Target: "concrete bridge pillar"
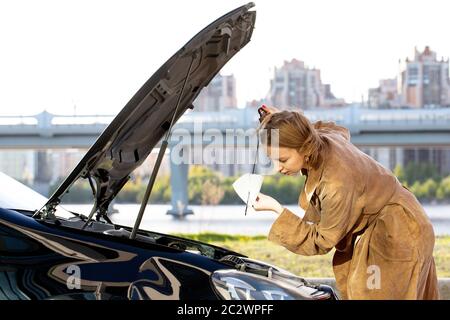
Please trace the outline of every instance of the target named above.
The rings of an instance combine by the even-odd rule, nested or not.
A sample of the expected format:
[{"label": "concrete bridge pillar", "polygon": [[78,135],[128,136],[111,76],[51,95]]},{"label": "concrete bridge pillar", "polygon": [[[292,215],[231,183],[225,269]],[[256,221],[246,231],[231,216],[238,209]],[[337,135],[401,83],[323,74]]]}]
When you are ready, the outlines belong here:
[{"label": "concrete bridge pillar", "polygon": [[50,183],[52,179],[53,174],[52,173],[52,169],[53,171],[50,155],[46,150],[40,150],[35,153],[35,175],[33,184],[33,188],[38,192],[45,196],[48,196]]},{"label": "concrete bridge pillar", "polygon": [[171,202],[172,208],[166,212],[171,215],[175,218],[183,218],[187,215],[193,214],[195,212],[188,208],[188,179],[189,163],[183,163],[179,164],[174,162],[170,156],[170,173],[171,195]]}]

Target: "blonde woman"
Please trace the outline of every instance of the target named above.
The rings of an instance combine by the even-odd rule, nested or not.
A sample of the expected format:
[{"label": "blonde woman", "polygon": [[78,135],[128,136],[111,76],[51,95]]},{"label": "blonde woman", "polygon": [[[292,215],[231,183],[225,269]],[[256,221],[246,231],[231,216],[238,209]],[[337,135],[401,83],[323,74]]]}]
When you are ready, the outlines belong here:
[{"label": "blonde woman", "polygon": [[[307,177],[299,198],[299,205],[306,211],[302,219],[268,195],[260,194],[254,205],[255,210],[271,210],[279,215],[271,227],[268,238],[295,253],[307,256],[325,254],[334,248],[333,267],[337,286],[342,299],[439,299],[435,264],[432,256],[435,238],[432,226],[421,205],[412,193],[400,184],[398,180],[392,173],[352,144],[348,130],[333,123],[312,123],[301,113],[294,111],[278,111],[271,109],[265,117],[260,118],[261,124],[259,129],[267,129],[268,136],[264,146],[268,155],[276,164],[279,173],[290,175],[302,174]],[[270,131],[276,129],[278,133],[278,145],[271,145]]]}]

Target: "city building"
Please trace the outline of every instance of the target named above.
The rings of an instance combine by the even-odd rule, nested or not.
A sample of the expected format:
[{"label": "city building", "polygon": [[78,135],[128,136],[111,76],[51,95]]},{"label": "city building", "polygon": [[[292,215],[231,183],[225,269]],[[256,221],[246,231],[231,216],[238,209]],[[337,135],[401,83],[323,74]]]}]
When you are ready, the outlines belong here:
[{"label": "city building", "polygon": [[401,97],[398,93],[397,79],[385,79],[379,81],[379,85],[377,88],[373,88],[369,89],[368,100],[368,104],[369,108],[386,108],[399,107],[401,103]]},{"label": "city building", "polygon": [[237,108],[236,87],[236,81],[234,75],[225,75],[218,74],[211,81],[200,93],[193,103],[195,111],[220,111],[225,110],[231,108]]},{"label": "city building", "polygon": [[258,99],[254,99],[252,100],[247,102],[245,107],[248,108],[252,108],[256,109],[260,107],[264,104],[268,105],[269,104],[270,104],[268,100],[266,99],[262,99],[256,100]]},{"label": "city building", "polygon": [[416,108],[438,106],[450,106],[450,90],[449,67],[449,59],[444,60],[443,56],[439,61],[437,58],[436,53],[426,46],[423,52],[419,52],[415,47],[414,57],[413,61],[406,58],[404,62],[400,62],[399,89],[402,99],[402,104],[407,106]]},{"label": "city building", "polygon": [[444,60],[443,56],[439,61],[437,58],[436,53],[426,46],[423,52],[419,52],[415,47],[414,60],[410,61],[407,57],[401,66],[399,77],[399,89],[402,99],[402,104],[407,106],[416,108],[438,106],[450,106],[450,90],[449,67],[449,59]]},{"label": "city building", "polygon": [[270,88],[267,99],[271,105],[284,109],[304,109],[320,107],[332,107],[345,105],[344,99],[337,99],[331,92],[330,85],[322,83],[320,70],[313,68],[308,68],[303,61],[294,59],[289,62],[286,60],[281,68],[275,68],[274,77],[271,81]]},{"label": "city building", "polygon": [[411,61],[408,57],[403,61],[399,59],[399,71],[396,79],[392,79],[380,80],[378,87],[369,89],[368,95],[369,107],[374,108],[408,107],[413,108],[446,107],[450,106],[450,89],[449,66],[449,59],[442,57],[438,60],[436,53],[426,46],[424,51],[420,52],[415,48],[414,53],[414,57]]}]

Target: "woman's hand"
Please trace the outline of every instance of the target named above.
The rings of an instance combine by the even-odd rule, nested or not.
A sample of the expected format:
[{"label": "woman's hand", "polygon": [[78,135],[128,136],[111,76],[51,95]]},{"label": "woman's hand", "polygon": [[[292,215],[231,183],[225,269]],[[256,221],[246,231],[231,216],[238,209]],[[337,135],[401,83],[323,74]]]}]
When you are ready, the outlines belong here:
[{"label": "woman's hand", "polygon": [[266,210],[273,211],[279,214],[283,211],[283,208],[279,202],[273,198],[269,196],[259,193],[257,197],[255,202],[252,207],[257,211],[261,211]]}]

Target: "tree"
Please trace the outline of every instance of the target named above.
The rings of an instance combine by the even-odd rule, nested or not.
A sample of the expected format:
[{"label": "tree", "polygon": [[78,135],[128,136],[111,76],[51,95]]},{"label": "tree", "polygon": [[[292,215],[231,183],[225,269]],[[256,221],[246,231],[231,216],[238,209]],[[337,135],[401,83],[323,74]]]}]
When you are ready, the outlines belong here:
[{"label": "tree", "polygon": [[[171,198],[170,176],[164,175],[156,179],[150,196],[149,203],[169,203]],[[137,197],[138,202],[142,202],[144,197],[148,182],[149,181],[141,183]]]},{"label": "tree", "polygon": [[438,184],[433,179],[429,178],[421,185],[420,189],[423,196],[425,198],[429,200],[435,199],[436,195],[437,187],[438,189]]},{"label": "tree", "polygon": [[189,202],[193,204],[198,204],[202,203],[202,195],[204,191],[204,185],[206,181],[210,181],[213,184],[219,185],[222,177],[217,173],[208,168],[201,166],[191,166],[189,171],[188,186],[188,194]]},{"label": "tree", "polygon": [[435,180],[439,180],[439,176],[437,168],[433,165],[429,163],[417,163],[411,162],[407,164],[404,171],[405,179],[410,186],[412,184],[416,181],[425,182],[429,177]]},{"label": "tree", "polygon": [[436,196],[438,200],[450,201],[450,176],[448,176],[442,180],[436,192]]},{"label": "tree", "polygon": [[119,203],[137,203],[138,201],[138,195],[140,191],[142,185],[130,180],[125,184],[117,195],[115,200]]},{"label": "tree", "polygon": [[242,201],[239,197],[234,190],[232,186],[233,182],[239,177],[235,176],[232,176],[234,177],[225,177],[221,182],[221,186],[224,192],[224,194],[220,203],[223,204],[238,204],[242,203]]},{"label": "tree", "polygon": [[220,184],[209,180],[203,184],[203,192],[201,195],[201,204],[204,205],[216,205],[220,203],[224,195],[224,191]]},{"label": "tree", "polygon": [[265,177],[261,192],[270,196],[274,198],[283,204],[298,204],[298,198],[303,188],[305,178],[300,176],[284,176],[278,173],[277,175]]},{"label": "tree", "polygon": [[421,183],[418,181],[416,181],[411,185],[410,190],[419,200],[423,199],[424,196],[422,192],[423,191],[421,187]]},{"label": "tree", "polygon": [[403,185],[406,182],[404,169],[403,168],[400,164],[397,164],[393,172],[394,174]]}]

